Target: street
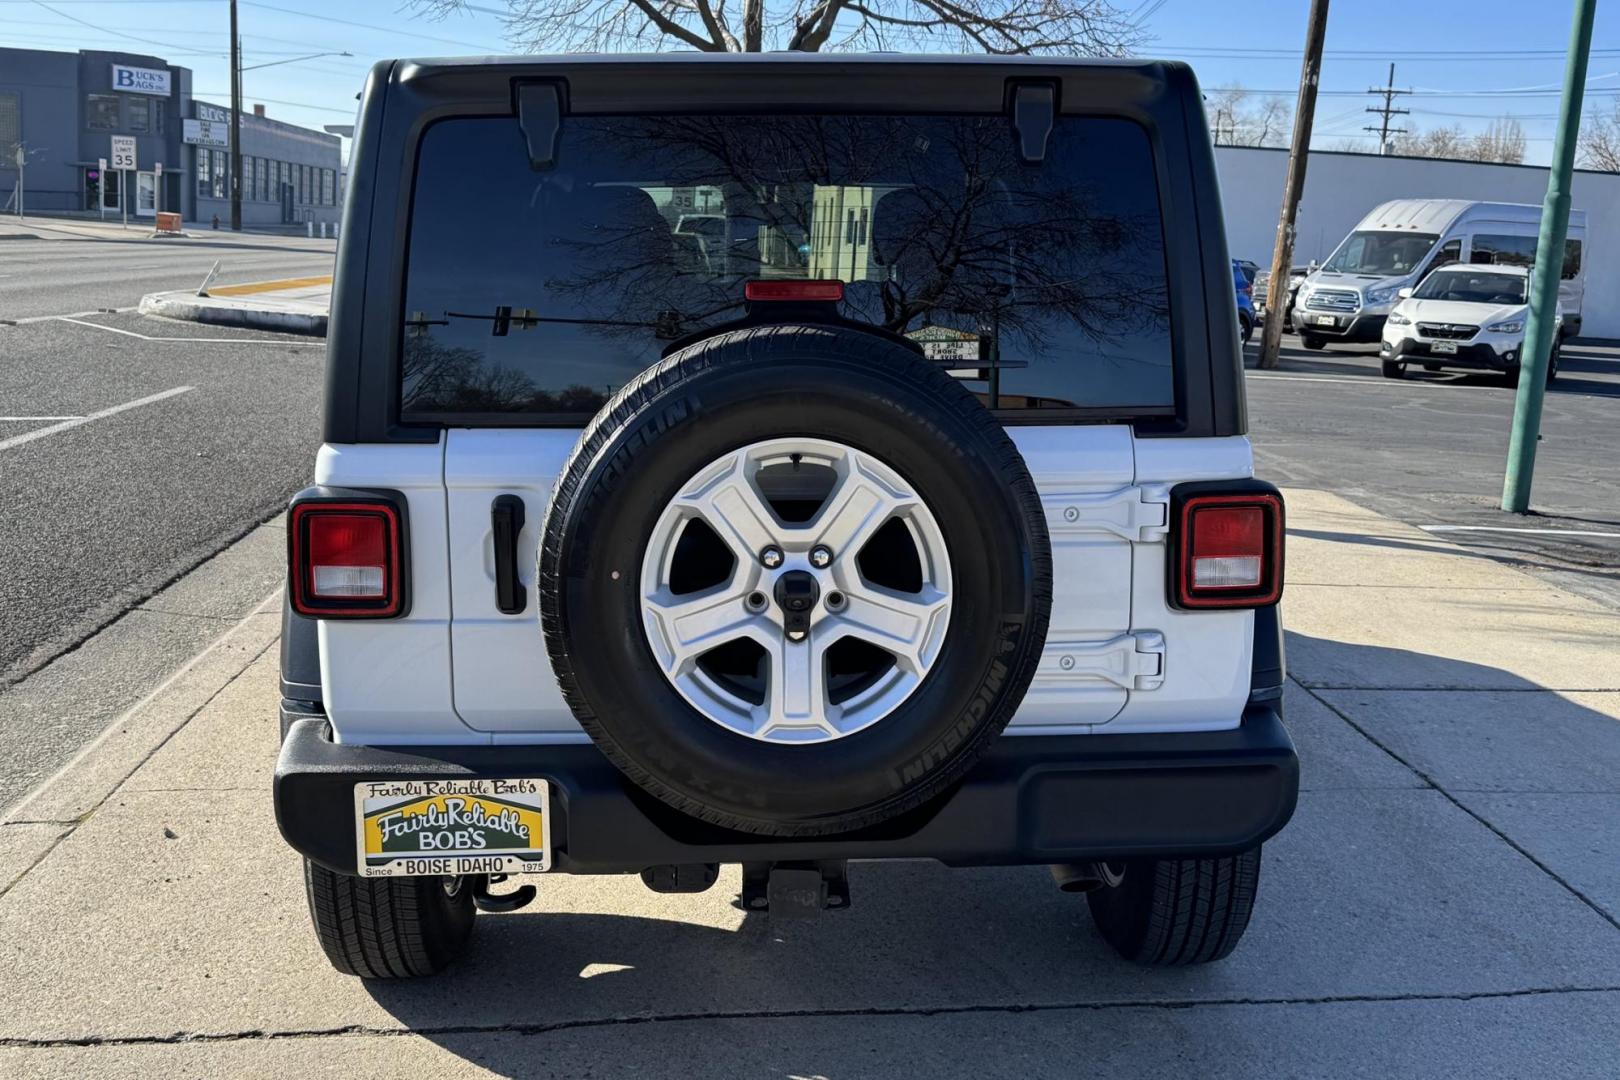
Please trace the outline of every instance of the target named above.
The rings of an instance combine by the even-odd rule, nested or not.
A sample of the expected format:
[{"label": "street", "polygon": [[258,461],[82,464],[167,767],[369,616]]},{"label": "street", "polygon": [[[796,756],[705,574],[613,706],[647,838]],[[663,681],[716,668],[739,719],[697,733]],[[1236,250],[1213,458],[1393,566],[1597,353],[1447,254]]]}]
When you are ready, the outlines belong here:
[{"label": "street", "polygon": [[259,234],[236,234],[193,227],[186,239],[150,239],[151,224],[131,222],[127,231],[112,223],[34,219],[21,223],[10,217],[0,217],[0,323],[133,307],[144,294],[170,289],[197,288],[217,260],[221,265],[213,283],[222,284],[331,273],[335,241]]},{"label": "street", "polygon": [[319,251],[307,241],[260,237],[183,248],[184,241],[94,240],[73,231],[34,227],[45,239],[0,240],[0,312],[15,325],[0,324],[0,540],[8,555],[0,592],[0,688],[11,687],[114,623],[123,648],[79,657],[82,675],[60,665],[13,693],[0,693],[0,729],[7,733],[0,761],[0,785],[28,787],[65,762],[116,715],[233,622],[232,589],[257,598],[280,578],[278,570],[228,582],[212,606],[192,611],[152,610],[147,598],[281,510],[288,496],[308,482],[316,446],[324,341],[144,318],[129,311],[147,288],[198,284],[215,258],[232,268],[223,281],[330,271],[330,241]]}]

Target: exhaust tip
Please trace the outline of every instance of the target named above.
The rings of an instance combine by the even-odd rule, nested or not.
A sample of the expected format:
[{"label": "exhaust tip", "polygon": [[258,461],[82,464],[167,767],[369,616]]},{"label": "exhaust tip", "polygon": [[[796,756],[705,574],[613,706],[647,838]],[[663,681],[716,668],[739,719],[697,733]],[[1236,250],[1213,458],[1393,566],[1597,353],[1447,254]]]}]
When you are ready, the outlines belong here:
[{"label": "exhaust tip", "polygon": [[1104,883],[1102,871],[1096,862],[1076,864],[1053,864],[1048,867],[1059,890],[1066,893],[1079,894],[1090,892],[1102,887]]}]

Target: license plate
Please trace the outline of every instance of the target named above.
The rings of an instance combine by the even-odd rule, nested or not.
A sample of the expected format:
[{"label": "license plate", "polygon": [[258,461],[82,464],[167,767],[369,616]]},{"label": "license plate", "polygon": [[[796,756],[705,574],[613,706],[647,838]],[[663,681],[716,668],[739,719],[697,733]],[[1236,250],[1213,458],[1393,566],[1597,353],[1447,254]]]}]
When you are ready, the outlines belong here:
[{"label": "license plate", "polygon": [[1436,354],[1455,354],[1459,351],[1457,344],[1452,342],[1433,342],[1430,346],[1432,352]]},{"label": "license plate", "polygon": [[1337,321],[1334,316],[1326,315],[1319,315],[1314,318],[1315,325],[1326,326],[1337,326]]},{"label": "license plate", "polygon": [[424,875],[515,874],[544,872],[551,868],[549,794],[547,782],[533,779],[480,779],[445,781],[408,780],[365,783],[354,786],[360,875],[369,878]]}]

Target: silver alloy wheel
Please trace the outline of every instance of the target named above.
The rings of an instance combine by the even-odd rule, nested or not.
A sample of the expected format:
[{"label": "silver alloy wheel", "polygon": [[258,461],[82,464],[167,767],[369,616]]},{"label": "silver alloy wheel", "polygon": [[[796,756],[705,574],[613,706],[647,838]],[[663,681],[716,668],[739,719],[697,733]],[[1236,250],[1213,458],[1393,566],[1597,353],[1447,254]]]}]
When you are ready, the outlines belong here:
[{"label": "silver alloy wheel", "polygon": [[[945,640],[951,608],[951,569],[943,535],[931,512],[901,475],[869,454],[830,440],[796,437],[767,440],[728,453],[697,472],[664,510],[650,536],[639,577],[644,629],[655,659],[679,694],[705,717],[737,733],[772,743],[816,743],[847,736],[880,720],[909,697],[927,676]],[[704,523],[729,550],[733,567],[724,582],[689,593],[670,588],[682,535],[693,520]],[[905,592],[873,583],[862,572],[858,556],[880,529],[895,519],[903,524],[914,548],[922,587]],[[807,465],[830,475],[830,487],[807,520],[785,521],[760,489],[762,470],[798,472]],[[701,663],[708,653],[737,642],[752,642],[763,654],[764,684],[757,701]],[[849,638],[881,651],[888,659],[842,698],[829,690],[828,651]],[[797,588],[809,599],[807,612],[791,613]],[[772,568],[764,565],[760,554],[775,549],[783,554]]]}]

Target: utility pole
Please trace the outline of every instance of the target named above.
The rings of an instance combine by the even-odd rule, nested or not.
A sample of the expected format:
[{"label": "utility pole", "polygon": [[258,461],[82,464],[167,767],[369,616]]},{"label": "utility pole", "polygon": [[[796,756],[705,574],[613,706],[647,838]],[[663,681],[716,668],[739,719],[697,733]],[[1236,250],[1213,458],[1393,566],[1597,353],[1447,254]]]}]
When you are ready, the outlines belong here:
[{"label": "utility pole", "polygon": [[[1308,152],[1321,69],[1329,0],[1312,0],[1308,19],[1307,38],[1295,111],[1295,121],[1283,200],[1272,261],[1268,300],[1259,367],[1268,369],[1277,367],[1295,237],[1295,218],[1305,182]],[[1275,298],[1284,298],[1281,304],[1271,303]]]},{"label": "utility pole", "polygon": [[1558,124],[1555,132],[1551,167],[1541,216],[1535,259],[1530,278],[1529,312],[1521,354],[1518,385],[1500,508],[1520,514],[1528,512],[1550,352],[1558,335],[1557,314],[1559,285],[1563,265],[1571,198],[1572,173],[1587,74],[1596,0],[1576,0]]},{"label": "utility pole", "polygon": [[230,199],[230,228],[234,231],[241,231],[241,177],[242,161],[240,132],[241,126],[241,59],[236,0],[230,0],[229,9],[231,46],[230,51],[231,106],[229,187]]},{"label": "utility pole", "polygon": [[1398,90],[1394,88],[1395,63],[1391,62],[1389,70],[1388,82],[1385,88],[1370,87],[1368,93],[1377,96],[1382,96],[1383,102],[1382,106],[1368,107],[1365,111],[1383,117],[1379,126],[1365,126],[1363,130],[1379,134],[1380,140],[1379,155],[1386,155],[1389,151],[1389,137],[1391,133],[1402,134],[1407,130],[1403,128],[1390,128],[1390,120],[1393,115],[1409,115],[1410,110],[1402,108],[1394,108],[1392,104],[1396,96],[1402,94],[1409,94],[1410,90]]}]

